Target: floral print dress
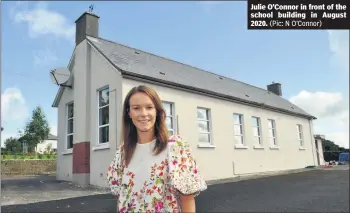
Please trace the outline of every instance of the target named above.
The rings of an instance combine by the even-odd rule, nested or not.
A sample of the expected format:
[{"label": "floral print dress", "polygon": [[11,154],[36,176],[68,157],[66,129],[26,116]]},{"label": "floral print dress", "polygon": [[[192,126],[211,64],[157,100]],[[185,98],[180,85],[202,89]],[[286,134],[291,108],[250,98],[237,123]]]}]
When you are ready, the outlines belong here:
[{"label": "floral print dress", "polygon": [[110,165],[107,172],[107,179],[113,195],[119,196],[117,207],[121,213],[124,212],[181,212],[181,207],[179,197],[180,193],[185,194],[192,194],[196,196],[202,191],[206,189],[207,185],[200,175],[196,162],[187,143],[182,140],[180,136],[173,136],[169,138],[169,142],[166,150],[157,155],[153,155],[152,150],[155,144],[155,140],[145,144],[137,144],[132,160],[128,166],[123,168],[123,147],[117,150],[115,156]]}]

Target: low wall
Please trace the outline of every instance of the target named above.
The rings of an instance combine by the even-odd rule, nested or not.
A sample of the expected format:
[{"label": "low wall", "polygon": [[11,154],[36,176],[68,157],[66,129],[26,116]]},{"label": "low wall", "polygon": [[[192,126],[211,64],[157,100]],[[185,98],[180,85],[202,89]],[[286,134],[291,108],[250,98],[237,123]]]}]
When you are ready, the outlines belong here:
[{"label": "low wall", "polygon": [[51,174],[56,172],[56,166],[57,160],[55,159],[13,159],[9,160],[2,160],[1,163],[1,175],[6,176],[23,176],[34,175]]}]

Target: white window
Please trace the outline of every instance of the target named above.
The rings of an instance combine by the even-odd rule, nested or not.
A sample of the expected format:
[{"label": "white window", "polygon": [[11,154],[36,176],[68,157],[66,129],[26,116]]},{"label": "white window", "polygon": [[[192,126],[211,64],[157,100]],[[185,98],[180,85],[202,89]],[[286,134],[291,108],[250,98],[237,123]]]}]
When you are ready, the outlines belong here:
[{"label": "white window", "polygon": [[99,91],[98,92],[98,143],[108,143],[109,141],[109,88],[105,88]]},{"label": "white window", "polygon": [[67,125],[66,142],[66,148],[68,149],[72,149],[73,147],[73,134],[74,114],[74,103],[71,103],[67,105]]},{"label": "white window", "polygon": [[253,139],[255,142],[255,144],[257,144],[261,145],[262,143],[261,134],[260,119],[261,118],[257,117],[252,116],[252,121],[253,135]]},{"label": "white window", "polygon": [[164,100],[163,105],[163,106],[166,112],[166,123],[169,134],[170,135],[174,135],[175,133],[174,110],[174,104],[169,102],[165,102]]},{"label": "white window", "polygon": [[234,139],[236,144],[239,145],[244,145],[243,127],[243,115],[241,114],[233,114],[234,130]]},{"label": "white window", "polygon": [[210,113],[209,109],[201,108],[197,108],[197,125],[199,133],[198,138],[199,136],[199,142],[202,143],[209,143],[209,145],[212,141],[211,140],[211,128],[210,117]]},{"label": "white window", "polygon": [[298,139],[301,147],[305,146],[304,145],[303,140],[303,136],[302,125],[298,124],[297,125]]},{"label": "white window", "polygon": [[276,137],[276,132],[275,121],[271,119],[268,119],[268,126],[269,138],[270,146],[277,146]]}]

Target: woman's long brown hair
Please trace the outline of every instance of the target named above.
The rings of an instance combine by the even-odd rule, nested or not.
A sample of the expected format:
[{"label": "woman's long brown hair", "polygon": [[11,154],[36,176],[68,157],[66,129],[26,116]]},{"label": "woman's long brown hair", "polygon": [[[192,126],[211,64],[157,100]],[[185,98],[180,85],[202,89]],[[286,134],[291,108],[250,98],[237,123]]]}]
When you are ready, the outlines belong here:
[{"label": "woman's long brown hair", "polygon": [[155,90],[147,86],[142,85],[133,88],[130,90],[125,99],[123,104],[122,125],[122,137],[121,141],[123,141],[124,153],[124,159],[127,167],[130,162],[136,147],[137,141],[138,139],[137,134],[137,130],[131,119],[128,114],[130,109],[130,104],[129,102],[132,95],[138,92],[142,92],[149,96],[155,106],[156,110],[155,133],[156,141],[154,149],[154,153],[158,154],[164,150],[167,146],[168,138],[168,131],[165,120],[166,118],[166,113],[164,109],[161,101],[158,95]]}]

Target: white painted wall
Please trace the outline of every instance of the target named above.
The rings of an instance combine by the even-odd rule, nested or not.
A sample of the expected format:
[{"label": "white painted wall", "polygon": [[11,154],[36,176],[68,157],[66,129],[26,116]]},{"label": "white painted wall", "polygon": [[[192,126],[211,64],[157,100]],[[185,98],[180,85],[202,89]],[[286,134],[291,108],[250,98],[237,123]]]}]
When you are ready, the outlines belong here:
[{"label": "white painted wall", "polygon": [[61,99],[61,100],[58,106],[58,125],[57,132],[58,130],[57,141],[57,169],[56,176],[57,180],[72,181],[72,154],[71,150],[67,151],[66,146],[66,129],[67,127],[66,122],[67,110],[66,108],[67,104],[73,101],[73,91],[70,89],[66,88],[63,93]]},{"label": "white painted wall", "polygon": [[[159,94],[163,101],[175,102],[175,112],[179,117],[178,119],[180,135],[191,144],[194,155],[197,157],[200,168],[205,179],[208,180],[227,178],[237,175],[241,175],[253,173],[302,168],[309,165],[314,165],[313,149],[314,143],[313,135],[310,128],[308,120],[278,113],[225,101],[219,101],[215,99],[159,86],[146,84],[153,87]],[[211,109],[213,146],[216,148],[197,148],[198,142],[196,110],[197,106]],[[236,148],[234,145],[233,132],[233,122],[232,113],[240,113],[244,115],[244,128],[247,148]],[[251,122],[251,116],[257,116],[261,118],[262,127],[263,149],[254,149]],[[274,119],[276,122],[276,128],[278,149],[271,149],[268,143],[267,119]],[[123,79],[123,99],[132,87],[145,83]],[[305,145],[302,150],[297,139],[296,124],[300,124],[303,126]]]},{"label": "white painted wall", "polygon": [[86,81],[83,80],[86,76],[86,52],[87,44],[85,40],[78,45],[76,47],[72,62],[70,65],[70,70],[74,76],[73,81],[73,89],[66,87],[64,91],[58,106],[58,120],[57,163],[57,173],[56,175],[58,180],[72,181],[72,168],[73,164],[72,153],[72,149],[67,149],[67,139],[66,135],[67,131],[67,105],[72,102],[74,102],[74,119],[73,128],[74,134],[73,139],[73,143],[84,141],[86,141],[86,130],[85,126],[86,112],[86,104],[84,104],[84,99],[87,95],[84,88],[86,85]]},{"label": "white painted wall", "polygon": [[[89,48],[91,55],[91,82],[90,95],[91,99],[90,101],[91,109],[90,113],[91,117],[90,130],[91,147],[90,160],[90,183],[93,185],[106,186],[107,183],[105,174],[110,162],[114,155],[117,148],[117,141],[119,145],[120,133],[120,127],[119,123],[121,116],[121,99],[122,95],[121,78],[120,73],[111,65],[93,48]],[[98,89],[108,86],[110,91],[109,102],[109,136],[110,142],[106,144],[98,144]]]},{"label": "white painted wall", "polygon": [[318,148],[317,146],[318,150],[317,148],[317,154],[320,161],[320,165],[325,165],[324,157],[323,152],[322,140],[320,139],[315,139],[315,143],[316,141]]}]

